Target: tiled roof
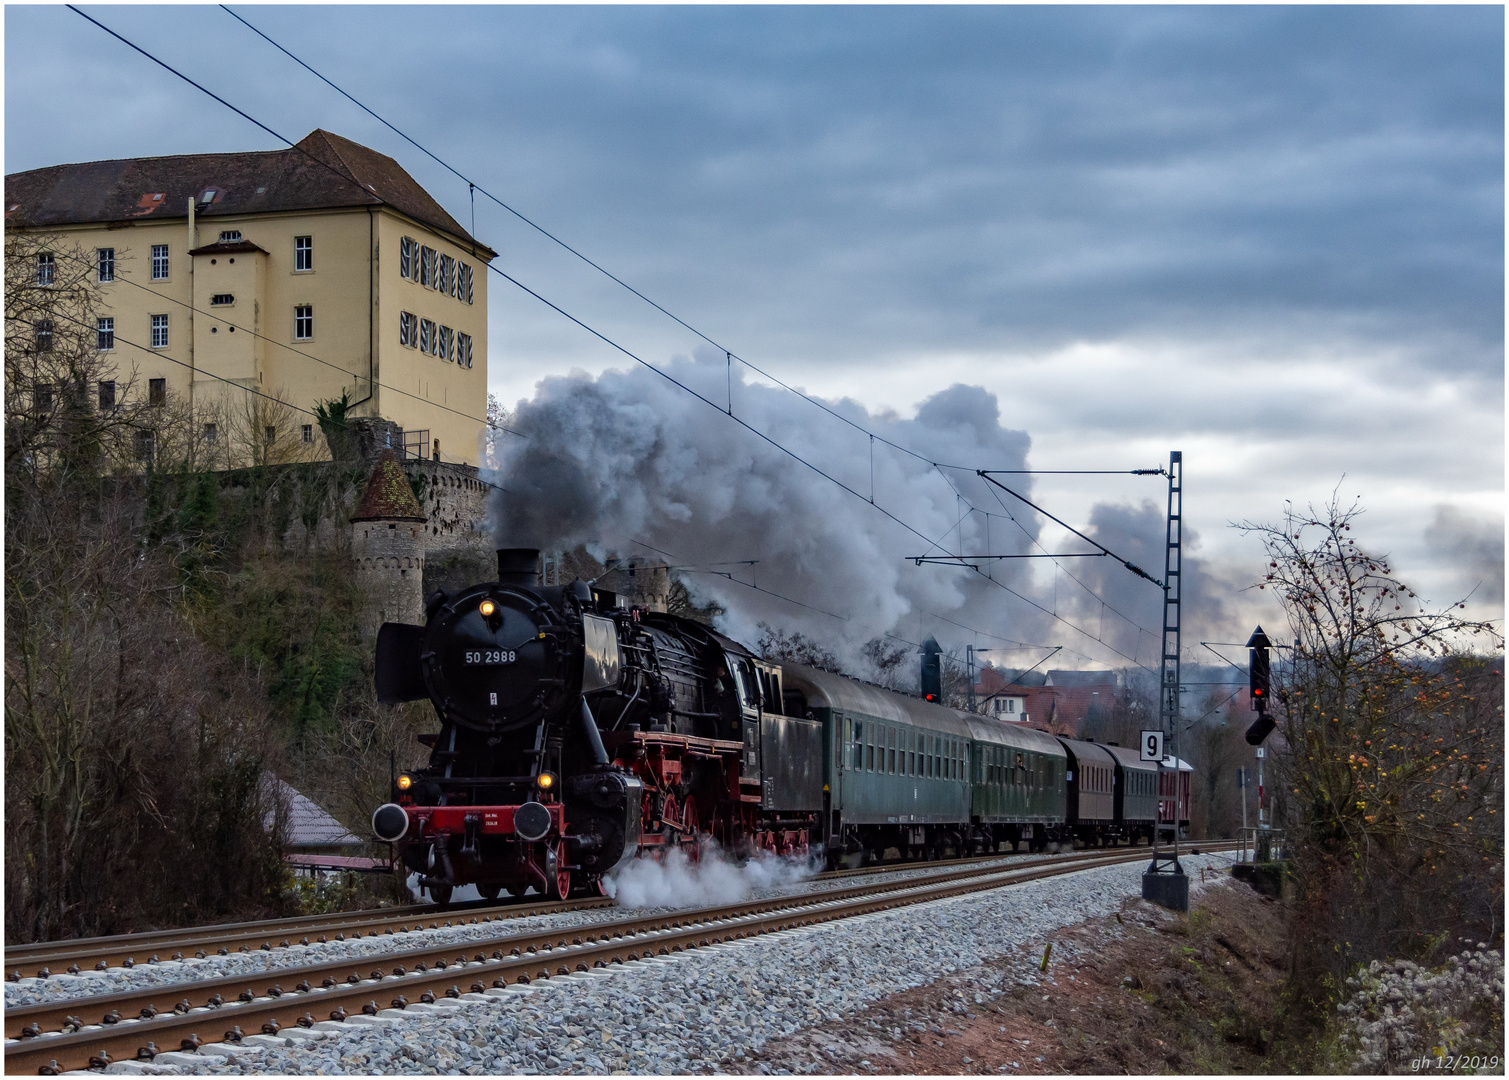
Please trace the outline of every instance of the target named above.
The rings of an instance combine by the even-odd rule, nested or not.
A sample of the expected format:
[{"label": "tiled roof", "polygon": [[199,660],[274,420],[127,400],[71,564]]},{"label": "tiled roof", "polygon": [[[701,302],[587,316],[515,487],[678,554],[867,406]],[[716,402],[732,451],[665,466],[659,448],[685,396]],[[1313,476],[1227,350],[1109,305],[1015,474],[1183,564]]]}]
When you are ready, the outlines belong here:
[{"label": "tiled roof", "polygon": [[[189,199],[196,200],[196,216],[205,217],[377,205],[389,206],[477,250],[479,257],[492,258],[497,254],[469,235],[394,159],[319,128],[291,148],[277,151],[185,155],[124,159],[52,166],[6,176],[5,217],[7,224],[35,227],[120,221],[186,218]],[[207,193],[214,193],[208,202],[199,201]]]},{"label": "tiled roof", "polygon": [[350,520],[354,522],[380,520],[428,521],[394,452],[390,450],[384,452],[374,468],[362,498]]}]

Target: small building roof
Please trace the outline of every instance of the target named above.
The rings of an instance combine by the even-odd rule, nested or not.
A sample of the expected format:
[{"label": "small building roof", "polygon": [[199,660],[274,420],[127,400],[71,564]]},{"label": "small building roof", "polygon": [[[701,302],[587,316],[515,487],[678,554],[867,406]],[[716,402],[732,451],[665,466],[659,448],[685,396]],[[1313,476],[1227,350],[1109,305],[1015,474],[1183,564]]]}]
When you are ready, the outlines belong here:
[{"label": "small building roof", "polygon": [[205,218],[272,212],[386,205],[474,249],[480,258],[491,260],[497,253],[478,242],[391,157],[318,128],[293,147],[275,151],[200,154],[122,159],[50,166],[5,177],[5,224],[29,227],[186,218],[188,201],[195,200],[196,216]]},{"label": "small building roof", "polygon": [[386,450],[381,456],[375,466],[356,509],[350,520],[354,522],[382,520],[428,522],[396,455],[392,450]]},{"label": "small building roof", "polygon": [[192,256],[205,255],[247,253],[258,253],[267,254],[266,249],[249,241],[241,240],[239,241],[221,241],[191,249],[188,254]]},{"label": "small building roof", "polygon": [[343,825],[307,797],[277,777],[266,773],[265,780],[270,783],[272,797],[281,804],[286,813],[284,841],[290,846],[334,846],[360,844],[364,841],[350,833]]}]

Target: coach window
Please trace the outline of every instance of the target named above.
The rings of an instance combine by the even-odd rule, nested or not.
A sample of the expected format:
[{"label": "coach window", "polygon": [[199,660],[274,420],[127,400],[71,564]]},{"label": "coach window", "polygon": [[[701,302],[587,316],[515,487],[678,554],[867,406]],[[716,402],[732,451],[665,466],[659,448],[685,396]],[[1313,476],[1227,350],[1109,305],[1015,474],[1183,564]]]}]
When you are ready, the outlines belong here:
[{"label": "coach window", "polygon": [[874,724],[869,724],[869,730],[866,735],[864,744],[865,752],[865,767],[866,771],[874,771]]},{"label": "coach window", "polygon": [[888,732],[887,744],[888,746],[888,771],[893,775],[898,773],[897,760],[897,729],[891,727]]}]

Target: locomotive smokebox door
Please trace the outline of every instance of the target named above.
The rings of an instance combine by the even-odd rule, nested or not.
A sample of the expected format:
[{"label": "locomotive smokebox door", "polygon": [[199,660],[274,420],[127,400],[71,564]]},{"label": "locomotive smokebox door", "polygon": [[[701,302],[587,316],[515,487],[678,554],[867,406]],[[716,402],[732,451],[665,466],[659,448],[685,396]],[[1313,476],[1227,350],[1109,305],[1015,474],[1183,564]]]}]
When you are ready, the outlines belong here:
[{"label": "locomotive smokebox door", "polygon": [[584,613],[583,618],[584,647],[581,691],[585,694],[599,690],[616,688],[620,681],[621,663],[617,633],[613,620]]}]

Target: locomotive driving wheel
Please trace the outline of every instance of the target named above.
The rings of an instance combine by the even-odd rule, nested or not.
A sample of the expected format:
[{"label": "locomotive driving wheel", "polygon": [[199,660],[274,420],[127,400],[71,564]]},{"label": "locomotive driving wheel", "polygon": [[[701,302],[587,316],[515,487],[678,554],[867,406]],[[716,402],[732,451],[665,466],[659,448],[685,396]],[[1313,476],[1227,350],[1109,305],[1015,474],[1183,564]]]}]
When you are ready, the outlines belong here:
[{"label": "locomotive driving wheel", "polygon": [[571,871],[566,865],[566,843],[563,839],[557,845],[547,845],[545,871],[551,899],[567,899],[571,891]]}]

